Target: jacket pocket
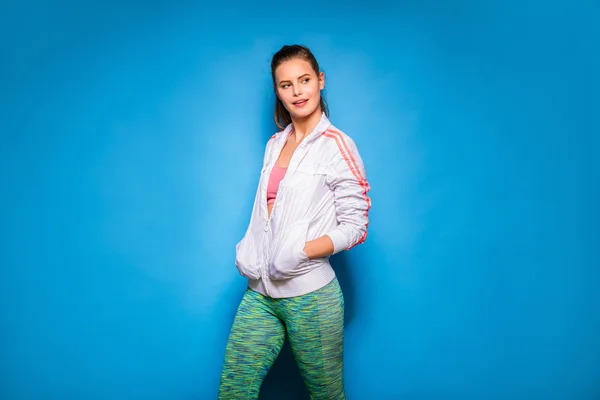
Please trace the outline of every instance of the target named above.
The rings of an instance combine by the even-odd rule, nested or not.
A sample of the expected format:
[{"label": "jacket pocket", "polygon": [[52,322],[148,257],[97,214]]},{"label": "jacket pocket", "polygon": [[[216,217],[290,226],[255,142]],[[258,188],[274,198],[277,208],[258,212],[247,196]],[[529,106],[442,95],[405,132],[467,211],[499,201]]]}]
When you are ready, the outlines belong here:
[{"label": "jacket pocket", "polygon": [[300,187],[307,188],[311,191],[320,187],[324,187],[326,182],[326,177],[329,172],[327,167],[319,165],[312,163],[301,163],[298,167],[295,174],[294,180],[294,184]]},{"label": "jacket pocket", "polygon": [[240,242],[236,246],[236,255],[235,264],[238,270],[241,275],[250,279],[256,280],[261,278],[258,257],[258,247],[251,233],[247,232]]},{"label": "jacket pocket", "polygon": [[276,280],[288,279],[304,273],[303,267],[307,265],[310,261],[304,250],[306,242],[306,237],[309,225],[309,221],[301,221],[284,230],[275,240],[273,249],[272,256],[269,262],[269,275],[271,279]]}]

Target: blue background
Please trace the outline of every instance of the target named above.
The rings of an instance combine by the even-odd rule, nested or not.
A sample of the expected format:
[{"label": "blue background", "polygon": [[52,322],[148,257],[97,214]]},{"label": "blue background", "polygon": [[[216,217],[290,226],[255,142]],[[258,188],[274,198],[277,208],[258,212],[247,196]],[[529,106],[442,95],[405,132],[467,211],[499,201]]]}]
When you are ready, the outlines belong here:
[{"label": "blue background", "polygon": [[[372,201],[370,232],[366,243],[333,259],[347,300],[346,385],[349,399],[600,399],[600,241],[599,6],[593,1],[419,1],[351,3],[218,2],[210,6],[188,2],[82,2],[4,1],[0,7],[0,192],[0,398],[8,399],[215,399],[227,335],[246,283],[234,267],[234,249],[248,222],[266,141],[274,132],[269,61],[282,44],[303,43],[312,49],[324,69],[332,122],[355,139],[366,166]],[[307,397],[287,346],[264,384],[263,399]]]}]

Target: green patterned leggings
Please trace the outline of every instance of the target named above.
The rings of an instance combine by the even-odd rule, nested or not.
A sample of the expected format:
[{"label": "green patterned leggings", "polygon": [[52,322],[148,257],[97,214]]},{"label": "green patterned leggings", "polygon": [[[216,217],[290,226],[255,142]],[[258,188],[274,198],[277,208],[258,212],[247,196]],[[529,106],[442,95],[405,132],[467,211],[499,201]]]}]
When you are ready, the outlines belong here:
[{"label": "green patterned leggings", "polygon": [[236,314],[227,345],[221,379],[218,400],[245,399],[257,399],[263,381],[272,365],[277,358],[287,336],[303,379],[312,399],[335,400],[345,400],[343,380],[343,343],[344,299],[338,282],[335,277],[328,285],[314,292],[297,297],[276,299],[264,296],[257,292],[247,289]]}]

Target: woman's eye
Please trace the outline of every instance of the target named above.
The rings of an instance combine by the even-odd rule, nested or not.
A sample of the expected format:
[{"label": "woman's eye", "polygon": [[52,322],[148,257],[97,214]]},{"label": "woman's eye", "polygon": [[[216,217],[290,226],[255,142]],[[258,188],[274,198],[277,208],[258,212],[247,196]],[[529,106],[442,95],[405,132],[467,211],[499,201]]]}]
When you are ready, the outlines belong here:
[{"label": "woman's eye", "polygon": [[305,83],[307,83],[309,80],[309,78],[307,78],[302,81]]}]

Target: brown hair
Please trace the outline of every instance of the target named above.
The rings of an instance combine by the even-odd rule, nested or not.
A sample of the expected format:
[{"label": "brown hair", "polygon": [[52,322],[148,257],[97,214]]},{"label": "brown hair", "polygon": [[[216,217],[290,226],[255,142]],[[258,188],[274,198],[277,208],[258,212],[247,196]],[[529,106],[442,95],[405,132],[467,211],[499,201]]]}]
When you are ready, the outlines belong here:
[{"label": "brown hair", "polygon": [[[305,60],[311,65],[318,77],[320,71],[318,63],[312,52],[307,47],[299,45],[284,45],[281,49],[274,54],[271,63],[272,78],[275,92],[276,92],[275,70],[284,62],[297,58]],[[283,129],[292,122],[290,114],[276,94],[275,95],[274,121],[279,128]],[[321,111],[325,113],[326,116],[329,117],[329,112],[326,100],[324,98],[321,92],[320,103]]]}]

